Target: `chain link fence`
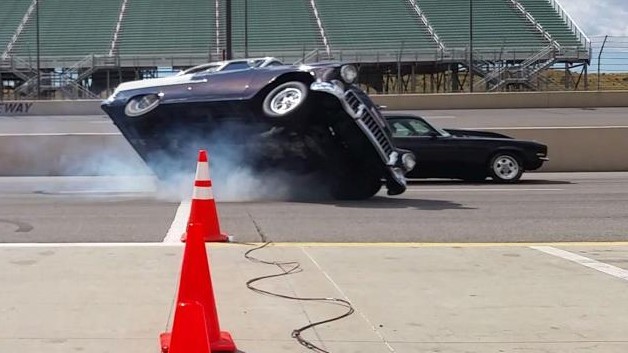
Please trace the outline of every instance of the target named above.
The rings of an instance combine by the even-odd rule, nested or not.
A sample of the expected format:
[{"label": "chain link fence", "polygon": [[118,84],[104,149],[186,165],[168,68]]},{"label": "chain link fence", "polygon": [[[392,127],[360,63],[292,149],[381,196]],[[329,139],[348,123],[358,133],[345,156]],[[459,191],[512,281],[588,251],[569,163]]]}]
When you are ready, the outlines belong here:
[{"label": "chain link fence", "polygon": [[628,90],[628,37],[614,36],[597,36],[591,38],[592,48],[592,61],[589,67],[589,90]]}]

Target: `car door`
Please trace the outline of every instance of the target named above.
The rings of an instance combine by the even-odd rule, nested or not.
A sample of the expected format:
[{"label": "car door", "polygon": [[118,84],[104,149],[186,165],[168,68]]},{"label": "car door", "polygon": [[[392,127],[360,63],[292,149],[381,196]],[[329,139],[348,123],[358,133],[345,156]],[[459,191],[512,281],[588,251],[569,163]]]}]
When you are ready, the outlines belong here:
[{"label": "car door", "polygon": [[241,62],[236,62],[228,64],[222,69],[216,72],[203,72],[195,74],[190,82],[197,85],[190,85],[189,90],[198,90],[201,98],[206,101],[223,100],[241,99],[245,91],[248,87],[253,77],[251,69],[246,61]]},{"label": "car door", "polygon": [[394,142],[397,147],[410,150],[414,153],[417,159],[417,167],[407,175],[410,177],[445,177],[454,173],[456,168],[460,150],[456,143],[455,138],[448,134],[444,134],[429,124],[423,119],[412,117],[388,118],[393,132]]}]

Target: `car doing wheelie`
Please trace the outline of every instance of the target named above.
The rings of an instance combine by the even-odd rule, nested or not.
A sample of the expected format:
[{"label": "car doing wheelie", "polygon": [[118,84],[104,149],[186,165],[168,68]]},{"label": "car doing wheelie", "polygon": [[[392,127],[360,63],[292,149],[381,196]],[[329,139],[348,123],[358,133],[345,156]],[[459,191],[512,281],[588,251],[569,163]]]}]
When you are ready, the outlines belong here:
[{"label": "car doing wheelie", "polygon": [[[316,175],[332,196],[338,199],[363,199],[371,197],[385,184],[389,195],[395,195],[406,191],[405,173],[414,167],[414,156],[411,152],[398,149],[393,145],[389,126],[376,106],[365,93],[354,84],[357,74],[355,66],[339,63],[318,63],[307,65],[271,65],[262,67],[253,65],[239,69],[219,71],[196,71],[171,77],[122,83],[102,106],[132,146],[159,177],[172,173],[173,161],[188,161],[182,157],[200,147],[220,143],[256,171],[281,170],[307,175]],[[162,163],[164,156],[169,157],[170,163]]]}]

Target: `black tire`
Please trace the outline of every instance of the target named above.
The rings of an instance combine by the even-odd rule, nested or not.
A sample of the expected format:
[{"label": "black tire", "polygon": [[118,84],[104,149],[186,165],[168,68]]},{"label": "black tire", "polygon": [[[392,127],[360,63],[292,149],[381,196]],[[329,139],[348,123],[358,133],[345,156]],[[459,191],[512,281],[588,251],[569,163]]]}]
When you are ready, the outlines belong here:
[{"label": "black tire", "polygon": [[263,112],[266,116],[275,120],[288,120],[302,112],[306,104],[308,96],[308,89],[307,85],[299,81],[290,81],[279,85],[271,90],[265,97],[262,104],[262,108]]},{"label": "black tire", "polygon": [[332,182],[331,193],[332,197],[338,200],[362,200],[370,198],[379,192],[382,186],[382,182],[380,177],[373,175],[366,174],[358,175],[357,174],[350,178],[346,177],[340,178]]},{"label": "black tire", "polygon": [[491,158],[488,166],[489,174],[494,182],[501,183],[515,183],[519,181],[524,171],[520,157],[514,153],[510,152],[498,152]]}]

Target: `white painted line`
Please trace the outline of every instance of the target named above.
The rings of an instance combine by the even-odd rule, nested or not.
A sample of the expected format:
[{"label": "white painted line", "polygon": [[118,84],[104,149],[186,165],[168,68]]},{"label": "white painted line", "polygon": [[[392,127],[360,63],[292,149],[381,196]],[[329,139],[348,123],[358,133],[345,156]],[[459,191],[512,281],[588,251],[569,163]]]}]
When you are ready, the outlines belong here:
[{"label": "white painted line", "polygon": [[163,243],[181,243],[181,237],[185,232],[191,209],[191,201],[182,201],[176,211],[175,216],[171,225],[164,239],[163,238]]},{"label": "white painted line", "polygon": [[178,244],[174,243],[152,242],[149,243],[145,242],[112,243],[90,243],[86,242],[84,243],[0,243],[0,249],[3,248],[103,248],[116,247],[114,248],[123,247],[158,247],[181,246],[185,244],[179,242]]},{"label": "white painted line", "polygon": [[122,134],[118,132],[104,133],[76,132],[78,133],[0,133],[0,137],[5,137],[34,136],[117,136]]},{"label": "white painted line", "polygon": [[498,192],[521,191],[526,191],[524,192],[533,191],[563,191],[563,189],[543,188],[449,188],[445,189],[417,188],[408,188],[405,192]]},{"label": "white painted line", "polygon": [[589,258],[570,252],[549,246],[531,246],[530,248],[555,256],[562,258],[599,271],[624,280],[628,280],[628,270],[627,270]]},{"label": "white painted line", "polygon": [[304,253],[310,260],[323,274],[327,279],[343,297],[346,300],[351,303],[351,305],[358,314],[364,319],[367,324],[379,338],[389,351],[394,353],[395,350],[390,344],[384,335],[377,328],[366,315],[363,311],[358,309],[357,307],[335,281],[331,277],[320,265],[307,251],[305,248],[301,248]]}]

